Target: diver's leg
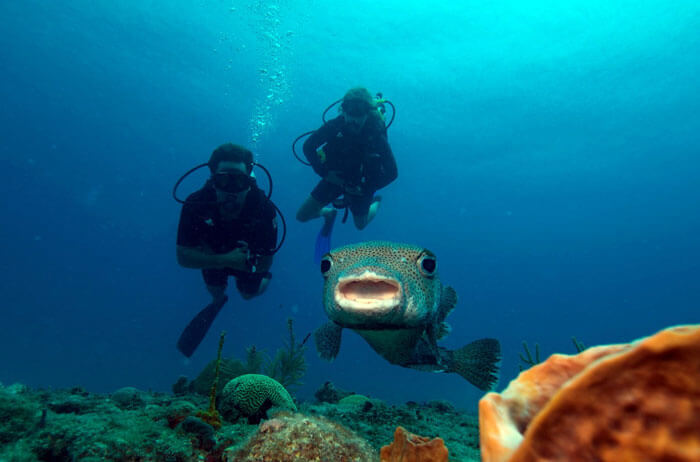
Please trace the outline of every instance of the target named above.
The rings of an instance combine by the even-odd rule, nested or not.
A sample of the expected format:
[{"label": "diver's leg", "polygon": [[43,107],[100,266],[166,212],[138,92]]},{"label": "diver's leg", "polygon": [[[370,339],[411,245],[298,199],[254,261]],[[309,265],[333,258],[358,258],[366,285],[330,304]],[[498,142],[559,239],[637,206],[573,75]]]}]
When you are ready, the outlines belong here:
[{"label": "diver's leg", "polygon": [[243,299],[248,300],[260,295],[265,291],[272,276],[270,272],[264,273],[243,273],[236,277],[236,286]]},{"label": "diver's leg", "polygon": [[342,194],[343,190],[338,186],[322,179],[314,189],[298,211],[296,216],[298,221],[305,222],[319,217],[330,218],[334,218],[334,208],[326,205]]},{"label": "diver's leg", "polygon": [[302,222],[306,222],[316,218],[320,217],[324,208],[324,204],[321,203],[315,199],[311,196],[309,196],[302,205],[297,212],[296,217],[298,221]]},{"label": "diver's leg", "polygon": [[357,229],[362,230],[373,220],[377,213],[381,202],[381,197],[379,196],[374,197],[370,195],[371,196],[352,197],[351,201],[350,208],[353,213],[353,220]]},{"label": "diver's leg", "polygon": [[202,272],[203,278],[207,289],[212,296],[212,303],[222,302],[225,297],[225,293],[227,286],[228,275],[226,271],[218,269],[204,269]]}]

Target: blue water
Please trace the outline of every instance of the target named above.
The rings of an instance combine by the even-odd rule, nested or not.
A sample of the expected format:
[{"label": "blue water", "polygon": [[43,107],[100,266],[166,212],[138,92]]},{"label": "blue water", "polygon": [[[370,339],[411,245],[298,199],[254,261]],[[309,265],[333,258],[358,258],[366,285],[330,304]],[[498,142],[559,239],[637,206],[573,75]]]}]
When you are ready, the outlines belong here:
[{"label": "blue water", "polygon": [[[317,127],[325,107],[358,83],[385,94],[398,108],[389,136],[399,167],[399,179],[383,191],[383,209],[365,231],[336,224],[334,245],[380,238],[427,246],[438,255],[442,280],[458,291],[460,303],[449,319],[454,331],[443,343],[453,349],[479,337],[497,337],[504,347],[501,389],[517,374],[522,341],[539,342],[543,353],[573,352],[572,334],[588,345],[627,342],[670,325],[700,322],[700,92],[700,5],[695,0],[575,1],[444,2],[352,1],[64,1],[0,1],[0,185],[2,221],[0,228],[0,381],[42,387],[80,386],[105,393],[124,386],[167,391],[180,374],[193,378],[215,354],[219,331],[227,330],[225,353],[241,357],[249,344],[273,353],[284,340],[287,317],[293,317],[299,338],[327,320],[320,305],[322,277],[313,261],[314,238],[321,223],[299,224],[293,219],[297,208],[318,180],[312,171],[294,160],[289,145],[298,134]],[[185,170],[206,160],[215,146],[230,141],[248,145],[274,176],[274,197],[289,223],[287,242],[274,261],[272,284],[266,294],[246,303],[235,292],[194,357],[185,362],[173,345],[192,316],[209,301],[198,271],[180,268],[175,261],[175,238],[179,207],[170,196],[172,185]],[[348,331],[336,362],[319,361],[312,345],[306,354],[310,369],[296,395],[307,399],[327,379],[341,387],[394,402],[446,399],[472,409],[481,393],[458,376],[423,373],[392,366],[375,354],[359,337]],[[206,177],[195,175],[184,184],[182,195],[196,189]]]}]

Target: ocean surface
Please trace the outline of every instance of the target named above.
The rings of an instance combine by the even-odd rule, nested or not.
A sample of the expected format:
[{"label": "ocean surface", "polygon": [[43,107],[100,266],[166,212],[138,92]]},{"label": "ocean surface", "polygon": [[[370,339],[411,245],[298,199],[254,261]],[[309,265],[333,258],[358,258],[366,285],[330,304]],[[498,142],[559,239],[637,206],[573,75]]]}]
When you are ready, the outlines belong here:
[{"label": "ocean surface", "polygon": [[[219,331],[227,331],[224,355],[242,357],[250,344],[273,354],[286,338],[286,320],[292,317],[299,340],[327,320],[321,305],[322,279],[312,253],[319,222],[297,223],[294,214],[318,180],[312,170],[296,161],[290,148],[295,136],[320,126],[322,110],[356,84],[384,94],[397,108],[388,136],[399,166],[399,179],[381,192],[384,202],[377,218],[363,232],[337,222],[333,245],[378,239],[419,244],[436,253],[443,282],[456,288],[460,302],[449,318],[453,331],[441,344],[454,349],[480,337],[497,337],[503,344],[500,390],[518,374],[523,341],[539,343],[543,358],[554,352],[575,353],[571,336],[589,345],[628,342],[671,325],[700,322],[700,3],[694,0],[450,1],[212,1],[4,0],[0,8],[0,381],[53,389],[79,385],[92,392],[110,392],[125,386],[167,392],[181,374],[193,379],[216,354]],[[207,161],[212,149],[227,141],[247,145],[274,177],[273,199],[288,219],[287,241],[274,260],[272,284],[263,296],[246,302],[231,288],[229,301],[194,356],[186,361],[174,346],[181,330],[210,301],[198,271],[181,268],[175,260],[175,239],[180,207],[170,196],[174,182],[189,168]],[[375,354],[359,336],[347,332],[338,358],[330,364],[319,359],[311,341],[307,345],[308,372],[293,394],[307,400],[327,380],[338,387],[396,403],[442,399],[473,410],[482,393],[457,375],[425,373],[393,366]],[[196,190],[207,177],[201,171],[184,181],[180,195]]]}]

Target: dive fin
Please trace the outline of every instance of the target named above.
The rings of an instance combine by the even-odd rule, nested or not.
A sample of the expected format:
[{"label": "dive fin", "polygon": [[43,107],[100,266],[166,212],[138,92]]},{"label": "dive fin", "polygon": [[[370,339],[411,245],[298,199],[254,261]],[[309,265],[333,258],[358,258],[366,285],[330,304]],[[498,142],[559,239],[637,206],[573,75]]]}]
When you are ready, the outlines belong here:
[{"label": "dive fin", "polygon": [[343,328],[333,322],[328,322],[314,331],[314,338],[318,354],[323,359],[330,361],[336,358],[340,350],[342,329]]},{"label": "dive fin", "polygon": [[205,336],[210,327],[229,297],[225,296],[220,299],[208,305],[203,309],[190,321],[181,334],[177,343],[177,347],[180,352],[187,357],[190,358]]},{"label": "dive fin", "polygon": [[492,389],[498,382],[498,378],[499,363],[501,356],[500,344],[497,339],[485,338],[473,342],[457,350],[450,352],[450,358],[448,362],[448,371],[457,373],[481,390],[488,391]]},{"label": "dive fin", "polygon": [[315,263],[319,263],[323,256],[330,251],[331,245],[331,236],[338,210],[334,209],[328,215],[324,216],[324,223],[316,238],[314,258]]}]

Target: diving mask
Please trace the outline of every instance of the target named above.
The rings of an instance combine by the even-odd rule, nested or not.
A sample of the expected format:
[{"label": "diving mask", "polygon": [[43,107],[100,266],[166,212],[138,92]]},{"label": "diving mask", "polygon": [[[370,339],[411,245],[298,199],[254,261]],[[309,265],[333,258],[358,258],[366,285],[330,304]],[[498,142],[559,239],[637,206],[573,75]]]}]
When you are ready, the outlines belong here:
[{"label": "diving mask", "polygon": [[219,190],[228,193],[239,193],[251,187],[255,182],[254,178],[240,171],[237,170],[233,171],[225,171],[216,173],[212,176],[214,187]]},{"label": "diving mask", "polygon": [[344,119],[347,124],[356,128],[357,129],[362,127],[366,121],[371,108],[369,104],[365,101],[359,100],[347,100],[342,103],[342,114]]}]

